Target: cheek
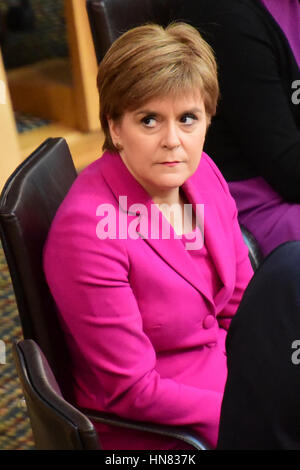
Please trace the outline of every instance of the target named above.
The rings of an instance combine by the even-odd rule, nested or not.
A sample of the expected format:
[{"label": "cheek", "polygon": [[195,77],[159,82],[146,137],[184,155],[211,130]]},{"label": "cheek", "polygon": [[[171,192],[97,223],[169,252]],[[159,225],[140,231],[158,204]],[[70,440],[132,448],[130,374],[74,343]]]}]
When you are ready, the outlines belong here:
[{"label": "cheek", "polygon": [[201,158],[201,153],[203,152],[199,151],[197,153],[192,160],[191,165],[192,172],[193,170],[194,172],[197,168],[200,162]]},{"label": "cheek", "polygon": [[196,135],[192,137],[194,138],[190,140],[189,144],[189,148],[191,155],[195,158],[200,155],[201,157],[201,153],[204,145],[205,136],[205,132],[200,132]]},{"label": "cheek", "polygon": [[207,125],[205,125],[207,124],[203,125],[199,134],[199,139],[202,143],[203,146],[204,142],[206,135],[207,129]]},{"label": "cheek", "polygon": [[203,135],[198,136],[190,143],[189,150],[189,157],[190,155],[189,164],[190,168],[194,170],[198,167],[201,157],[203,149],[205,133],[203,133]]},{"label": "cheek", "polygon": [[122,145],[126,148],[130,149],[130,148],[134,147],[135,139],[134,135],[128,134],[128,133],[122,137]]},{"label": "cheek", "polygon": [[134,132],[126,135],[125,139],[124,140],[124,147],[127,147],[128,151],[135,153],[136,153],[142,150],[146,150],[151,144],[151,142],[142,135],[140,135],[138,131]]}]

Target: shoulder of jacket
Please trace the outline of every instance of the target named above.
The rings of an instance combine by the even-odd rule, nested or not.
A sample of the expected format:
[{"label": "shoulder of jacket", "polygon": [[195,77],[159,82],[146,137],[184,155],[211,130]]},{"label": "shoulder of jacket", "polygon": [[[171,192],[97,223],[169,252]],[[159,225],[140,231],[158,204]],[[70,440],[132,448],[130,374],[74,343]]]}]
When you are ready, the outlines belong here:
[{"label": "shoulder of jacket", "polygon": [[215,182],[219,184],[223,189],[227,190],[227,184],[221,172],[217,166],[214,162],[211,157],[210,158],[206,152],[202,152],[202,156],[195,176],[204,182],[209,185]]}]

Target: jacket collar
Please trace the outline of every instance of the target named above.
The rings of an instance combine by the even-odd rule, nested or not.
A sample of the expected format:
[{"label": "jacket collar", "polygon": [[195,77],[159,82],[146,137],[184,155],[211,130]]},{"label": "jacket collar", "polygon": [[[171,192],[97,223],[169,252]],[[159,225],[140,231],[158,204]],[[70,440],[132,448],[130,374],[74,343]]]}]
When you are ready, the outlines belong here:
[{"label": "jacket collar", "polygon": [[[222,287],[213,300],[206,282],[196,268],[182,241],[174,236],[174,229],[170,228],[171,239],[155,239],[147,236],[149,232],[144,234],[142,218],[148,216],[148,228],[151,228],[151,210],[158,213],[164,218],[150,196],[129,172],[119,155],[105,152],[101,158],[101,169],[105,180],[112,192],[121,210],[129,215],[137,217],[136,210],[130,212],[130,206],[137,204],[145,206],[147,210],[145,215],[141,210],[140,223],[137,227],[137,231],[140,237],[154,249],[161,258],[166,262],[177,272],[206,297],[207,301],[214,306],[222,300],[226,294],[226,286],[230,273],[230,261],[224,257],[224,238],[217,235],[223,232],[217,208],[212,199],[213,191],[209,191],[209,188],[199,189],[199,176],[195,175],[201,170],[201,160],[197,171],[181,186],[191,204],[204,204],[204,238],[206,247],[211,256],[221,281]],[[127,196],[127,198],[120,198],[120,196]]]}]

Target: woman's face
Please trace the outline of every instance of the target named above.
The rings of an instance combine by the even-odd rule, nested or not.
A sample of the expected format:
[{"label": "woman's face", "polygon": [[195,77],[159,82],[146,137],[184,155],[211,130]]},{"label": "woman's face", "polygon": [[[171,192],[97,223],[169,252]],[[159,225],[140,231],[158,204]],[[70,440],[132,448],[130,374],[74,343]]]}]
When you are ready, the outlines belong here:
[{"label": "woman's face", "polygon": [[114,145],[119,144],[122,148],[120,155],[124,163],[130,172],[151,196],[154,201],[156,196],[158,197],[180,187],[196,170],[199,164],[203,147],[207,126],[207,118],[204,103],[201,95],[193,93],[176,98],[168,97],[153,99],[134,111],[126,111],[118,122],[108,120],[111,135]]}]

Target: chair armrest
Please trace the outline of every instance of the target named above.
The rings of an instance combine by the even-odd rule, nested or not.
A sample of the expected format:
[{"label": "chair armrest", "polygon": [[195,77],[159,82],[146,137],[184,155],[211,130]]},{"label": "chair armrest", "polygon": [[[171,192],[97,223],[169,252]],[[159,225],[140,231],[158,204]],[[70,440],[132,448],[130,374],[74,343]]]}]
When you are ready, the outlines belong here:
[{"label": "chair armrest", "polygon": [[162,425],[157,425],[152,423],[148,423],[129,420],[124,419],[111,414],[83,408],[77,408],[91,420],[95,422],[99,422],[108,425],[147,432],[166,436],[181,440],[198,450],[210,450],[206,443],[200,440],[197,434],[183,427],[174,427]]},{"label": "chair armrest", "polygon": [[241,224],[240,223],[240,227],[242,234],[243,238],[248,248],[250,261],[253,269],[254,271],[259,267],[261,263],[263,258],[261,250],[259,245],[257,241],[253,235],[246,227]]}]

